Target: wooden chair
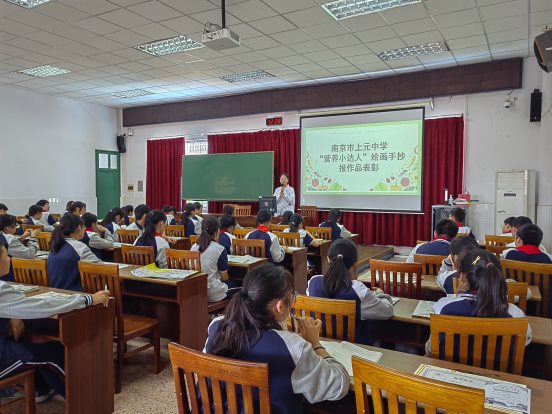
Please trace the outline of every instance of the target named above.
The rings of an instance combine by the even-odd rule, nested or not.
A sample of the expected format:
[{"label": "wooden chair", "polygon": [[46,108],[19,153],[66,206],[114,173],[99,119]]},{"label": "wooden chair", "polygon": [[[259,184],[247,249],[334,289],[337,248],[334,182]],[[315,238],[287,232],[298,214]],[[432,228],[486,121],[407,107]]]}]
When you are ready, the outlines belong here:
[{"label": "wooden chair", "polygon": [[[122,295],[119,276],[119,268],[117,264],[96,264],[79,261],[78,265],[84,293],[92,294],[104,289],[106,284],[111,295],[115,300],[114,341],[116,345],[116,364],[115,387],[116,393],[121,392],[122,382],[122,373],[124,360],[149,348],[153,348],[153,355],[154,371],[157,375],[160,371],[160,323],[157,319],[136,315],[124,314]],[[127,351],[127,341],[145,336],[150,337],[150,342],[137,348]]]},{"label": "wooden chair", "polygon": [[352,300],[343,300],[320,298],[302,295],[298,295],[294,307],[292,311],[295,317],[306,317],[310,316],[314,318],[322,320],[322,332],[321,336],[340,340],[355,341],[356,327],[356,302]]},{"label": "wooden chair", "polygon": [[541,264],[501,259],[501,262],[503,274],[505,278],[513,279],[518,282],[525,282],[531,285],[538,286],[541,293],[542,301],[536,305],[537,316],[548,318],[552,318],[552,309],[549,305],[551,292],[552,264]]},{"label": "wooden chair", "polygon": [[170,237],[181,237],[181,238],[185,237],[185,229],[184,225],[167,225],[165,230],[165,234]]},{"label": "wooden chair", "polygon": [[508,298],[508,303],[514,304],[517,296],[517,305],[525,314],[527,306],[528,283],[522,282],[507,282]]},{"label": "wooden chair", "polygon": [[288,247],[301,247],[300,242],[300,234],[297,232],[293,233],[289,232],[281,232],[275,231],[277,232],[273,232],[277,237],[281,246]]},{"label": "wooden chair", "polygon": [[275,224],[271,224],[270,227],[270,231],[273,232],[282,232],[286,229],[290,227],[289,225],[283,225]]},{"label": "wooden chair", "polygon": [[166,254],[168,269],[196,270],[199,271],[201,270],[200,254],[198,251],[193,251],[170,249],[166,249]]},{"label": "wooden chair", "polygon": [[59,221],[61,218],[61,214],[59,213],[50,213],[49,215],[55,219],[55,221]]},{"label": "wooden chair", "polygon": [[315,238],[319,239],[328,240],[332,240],[331,228],[327,227],[306,227],[305,229]]},{"label": "wooden chair", "polygon": [[[430,329],[431,351],[432,357],[454,362],[521,375],[523,364],[528,318],[482,318],[466,317],[432,314],[430,318]],[[496,343],[500,337],[501,344]],[[501,347],[498,355],[498,347]]]},{"label": "wooden chair", "polygon": [[491,245],[492,246],[506,246],[506,245],[511,243],[515,240],[513,236],[505,236],[489,235],[485,235],[485,245],[487,246]]},{"label": "wooden chair", "polygon": [[457,233],[456,237],[465,237],[469,236],[469,233]]},{"label": "wooden chair", "polygon": [[234,236],[238,239],[244,239],[246,235],[253,231],[255,229],[245,228],[241,228],[239,229],[234,229]]},{"label": "wooden chair", "polygon": [[0,404],[0,413],[20,413],[23,411],[17,410],[12,410],[12,407],[24,404],[24,414],[36,414],[35,389],[34,378],[35,374],[34,370],[27,370],[0,380],[0,389],[12,388],[18,390],[23,389],[24,396],[13,399],[5,403]]},{"label": "wooden chair", "polygon": [[305,226],[316,226],[317,207],[315,206],[301,206],[300,208],[301,216],[302,214],[304,220]]},{"label": "wooden chair", "polygon": [[40,232],[44,232],[44,225],[40,225],[22,224],[22,228],[24,232],[25,231],[28,229],[33,230],[40,230]]},{"label": "wooden chair", "polygon": [[117,230],[117,235],[120,243],[128,244],[132,245],[139,236],[139,231],[137,230],[132,230],[121,229]]},{"label": "wooden chair", "polygon": [[498,257],[497,258],[501,259],[503,251],[508,249],[509,248],[505,246],[493,245],[485,245],[485,250],[496,255]]},{"label": "wooden chair", "polygon": [[190,241],[190,245],[192,246],[196,243],[199,238],[199,235],[190,235],[189,237]]},{"label": "wooden chair", "polygon": [[428,241],[421,240],[417,240],[416,243],[416,245],[423,244],[423,243],[427,243]]},{"label": "wooden chair", "polygon": [[251,205],[235,205],[234,216],[237,217],[250,216],[251,214]]},{"label": "wooden chair", "polygon": [[418,254],[414,254],[414,262],[422,264],[422,269],[423,275],[427,275],[438,276],[439,272],[442,262],[447,256],[434,255]]},{"label": "wooden chair", "polygon": [[[270,414],[270,404],[268,370],[268,364],[243,361],[216,356],[193,350],[174,343],[169,343],[168,347],[174,378],[179,414],[192,414],[211,413],[212,406],[215,413],[226,412],[225,408],[227,403],[227,412],[234,414],[239,412],[242,405],[244,414]],[[253,398],[253,391],[258,391],[259,409],[255,410],[255,404]],[[236,386],[241,386],[242,401],[237,401],[236,397],[238,393]]]},{"label": "wooden chair", "polygon": [[51,237],[52,233],[46,232],[40,232],[37,237],[39,248],[42,251],[50,251],[50,247]]},{"label": "wooden chair", "polygon": [[155,262],[154,249],[150,246],[135,246],[123,244],[121,248],[123,263],[127,264],[144,266]]},{"label": "wooden chair", "polygon": [[233,245],[233,250],[235,254],[240,256],[249,255],[255,257],[264,258],[266,257],[264,240],[235,239]]},{"label": "wooden chair", "polygon": [[395,296],[417,299],[421,299],[421,288],[422,264],[418,263],[413,263],[395,262],[371,259],[370,264],[371,284],[372,288],[378,287],[388,294]]},{"label": "wooden chair", "polygon": [[25,216],[16,216],[16,221],[19,223],[24,223],[28,221],[27,217]]},{"label": "wooden chair", "polygon": [[20,283],[48,287],[47,264],[47,260],[37,259],[22,259],[13,257],[12,260],[12,265],[15,282]]},{"label": "wooden chair", "polygon": [[[399,372],[353,355],[352,362],[355,394],[357,413],[390,414],[406,413],[408,414],[425,413],[429,414],[438,412],[456,414],[460,413],[471,414],[484,414],[485,390],[460,386],[415,375]],[[367,386],[370,386],[373,412],[367,392]],[[405,411],[398,408],[404,404]]]}]

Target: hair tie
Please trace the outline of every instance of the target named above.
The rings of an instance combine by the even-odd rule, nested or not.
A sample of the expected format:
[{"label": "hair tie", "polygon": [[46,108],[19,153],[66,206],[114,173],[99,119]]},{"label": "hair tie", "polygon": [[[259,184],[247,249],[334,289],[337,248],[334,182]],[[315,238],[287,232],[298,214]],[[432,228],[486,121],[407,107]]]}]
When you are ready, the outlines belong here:
[{"label": "hair tie", "polygon": [[482,257],[478,256],[477,257],[472,263],[472,265],[476,265],[477,263],[481,258]]},{"label": "hair tie", "polygon": [[487,269],[490,268],[494,267],[494,264],[492,262],[488,262],[490,263],[487,263],[486,267]]}]

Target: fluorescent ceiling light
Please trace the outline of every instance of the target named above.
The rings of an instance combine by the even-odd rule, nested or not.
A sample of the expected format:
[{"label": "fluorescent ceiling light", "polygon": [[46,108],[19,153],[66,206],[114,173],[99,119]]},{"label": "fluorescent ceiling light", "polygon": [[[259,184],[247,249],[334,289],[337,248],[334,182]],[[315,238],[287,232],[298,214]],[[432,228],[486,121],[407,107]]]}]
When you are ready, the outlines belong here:
[{"label": "fluorescent ceiling light", "polygon": [[421,0],[338,0],[321,5],[329,14],[337,20],[339,20],[361,15],[378,12],[392,8],[421,2]]},{"label": "fluorescent ceiling light", "polygon": [[225,80],[232,83],[248,81],[261,79],[265,78],[274,77],[273,75],[267,72],[262,70],[257,70],[259,71],[248,72],[236,74],[222,76],[221,79]]},{"label": "fluorescent ceiling light", "polygon": [[31,76],[38,77],[42,78],[47,77],[70,73],[70,71],[63,69],[47,65],[26,69],[18,71],[18,73],[25,74]]},{"label": "fluorescent ceiling light", "polygon": [[51,1],[53,0],[5,0],[10,3],[29,9],[42,5]]},{"label": "fluorescent ceiling light", "polygon": [[112,93],[110,94],[113,96],[121,98],[130,98],[144,96],[153,94],[153,92],[141,89],[133,89],[135,90],[120,91]]},{"label": "fluorescent ceiling light", "polygon": [[160,56],[177,53],[185,51],[204,47],[204,45],[195,41],[188,37],[181,35],[176,37],[170,38],[136,46],[135,48],[149,54],[156,56]]},{"label": "fluorescent ceiling light", "polygon": [[379,57],[385,61],[405,58],[415,56],[429,55],[436,54],[444,52],[449,51],[448,47],[444,41],[435,42],[407,47],[385,51],[376,54]]}]

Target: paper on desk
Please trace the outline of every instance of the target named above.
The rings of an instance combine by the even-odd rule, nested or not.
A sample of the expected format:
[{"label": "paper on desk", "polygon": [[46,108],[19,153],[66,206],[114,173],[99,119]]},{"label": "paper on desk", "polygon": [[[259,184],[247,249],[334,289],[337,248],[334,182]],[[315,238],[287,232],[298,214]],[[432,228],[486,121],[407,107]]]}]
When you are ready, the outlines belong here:
[{"label": "paper on desk", "polygon": [[128,264],[120,264],[119,262],[118,267],[120,269],[125,268],[131,266]]},{"label": "paper on desk", "polygon": [[428,378],[445,382],[485,390],[485,407],[494,410],[507,413],[518,414],[530,414],[530,409],[531,391],[526,385],[508,382],[492,378],[471,374],[464,373],[457,371],[424,364],[421,364],[415,372],[415,375],[419,375]]},{"label": "paper on desk", "polygon": [[39,258],[40,257],[47,256],[49,255],[49,251],[37,251],[35,255],[35,257]]},{"label": "paper on desk", "polygon": [[345,367],[349,375],[353,377],[352,364],[352,356],[354,355],[368,360],[372,362],[377,363],[382,356],[381,352],[372,351],[346,341],[339,342],[321,341],[321,345],[325,348],[327,352]]},{"label": "paper on desk", "polygon": [[254,263],[260,260],[261,259],[248,255],[241,256],[237,255],[228,255],[228,261],[231,263],[249,264]]},{"label": "paper on desk", "polygon": [[17,284],[13,284],[12,287],[19,292],[24,293],[25,293],[37,290],[39,289],[39,287],[35,285],[27,285]]},{"label": "paper on desk", "polygon": [[392,302],[393,306],[394,305],[399,301],[400,301],[400,298],[399,297],[395,297],[391,296]]},{"label": "paper on desk", "polygon": [[118,242],[114,242],[113,247],[115,248],[119,248],[121,247],[123,243]]},{"label": "paper on desk", "polygon": [[283,248],[286,250],[291,251],[297,251],[302,249],[302,247],[287,246]]},{"label": "paper on desk", "polygon": [[197,273],[197,270],[165,269],[159,268],[153,263],[131,271],[131,274],[136,277],[151,278],[156,278],[174,280],[181,280],[186,278],[196,273]]},{"label": "paper on desk", "polygon": [[72,295],[56,292],[50,291],[44,293],[33,296],[33,297],[44,298],[48,299],[49,298],[70,298]]},{"label": "paper on desk", "polygon": [[433,305],[437,302],[431,301],[426,301],[420,300],[412,314],[412,316],[420,317],[425,318],[429,318],[431,314],[435,313],[433,307]]}]

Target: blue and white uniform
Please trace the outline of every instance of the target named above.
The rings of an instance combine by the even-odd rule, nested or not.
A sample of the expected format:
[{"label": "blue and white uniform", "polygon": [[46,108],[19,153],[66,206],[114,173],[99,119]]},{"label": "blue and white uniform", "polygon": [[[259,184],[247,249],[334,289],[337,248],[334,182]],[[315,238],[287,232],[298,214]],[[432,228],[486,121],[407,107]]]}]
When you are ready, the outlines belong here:
[{"label": "blue and white uniform", "polygon": [[33,225],[40,225],[44,226],[44,231],[47,232],[52,232],[56,229],[55,228],[53,225],[45,224],[43,221],[34,219],[31,217],[29,217],[28,220],[28,224]]},{"label": "blue and white uniform", "polygon": [[160,235],[156,233],[154,243],[150,244],[146,244],[146,242],[143,238],[143,236],[139,236],[134,243],[135,246],[152,246],[154,250],[155,262],[158,268],[167,268],[166,249],[169,249],[170,247],[169,243]]},{"label": "blue and white uniform", "polygon": [[511,248],[503,251],[502,256],[503,259],[519,261],[535,263],[552,264],[552,255],[547,253],[543,252],[539,247],[530,245],[523,245],[516,248]]},{"label": "blue and white uniform", "polygon": [[55,226],[57,222],[56,221],[53,216],[51,216],[49,212],[43,212],[42,216],[40,220],[41,224],[42,224],[45,226]]},{"label": "blue and white uniform", "polygon": [[121,227],[117,224],[114,222],[110,222],[104,226],[107,230],[106,234],[110,233],[109,234],[111,235],[114,242],[118,242],[119,241],[117,232]]},{"label": "blue and white uniform", "polygon": [[[383,293],[375,293],[371,291],[361,282],[357,280],[352,280],[351,286],[341,291],[330,299],[349,300],[354,300],[356,303],[356,317],[357,325],[355,342],[367,344],[370,342],[370,327],[366,320],[383,320],[390,319],[393,315],[393,304],[391,296]],[[309,296],[324,298],[329,298],[324,289],[323,275],[312,276],[308,283],[307,294]],[[348,338],[350,342],[354,338]]]},{"label": "blue and white uniform", "polygon": [[87,245],[90,249],[99,259],[103,260],[107,259],[106,258],[105,250],[112,250],[114,246],[114,236],[107,230],[103,235],[103,237],[99,234],[87,228],[84,236],[80,241]]},{"label": "blue and white uniform", "polygon": [[408,263],[414,263],[414,255],[417,254],[433,255],[448,256],[450,253],[450,240],[443,238],[436,238],[432,241],[418,244],[411,252],[406,261]]},{"label": "blue and white uniform", "polygon": [[[300,246],[303,247],[307,247],[312,243],[313,239],[304,229],[299,229],[298,234],[299,232],[300,238]],[[290,228],[288,227],[283,230],[284,233],[288,233],[290,232]]]},{"label": "blue and white uniform", "polygon": [[[228,270],[228,257],[225,248],[215,241],[211,241],[206,250],[200,254],[201,270],[207,274],[208,302],[215,302],[223,300],[227,297],[228,285],[222,281],[220,272],[224,272]],[[191,248],[191,251],[199,251],[199,246],[196,242]]]},{"label": "blue and white uniform", "polygon": [[72,238],[65,238],[65,242],[59,250],[55,254],[51,252],[48,256],[47,265],[49,286],[56,288],[77,291],[82,291],[82,287],[78,265],[79,260],[92,263],[102,263],[102,261],[92,252],[88,246],[81,242]]},{"label": "blue and white uniform", "polygon": [[348,239],[352,237],[352,233],[345,228],[342,224],[338,223],[333,224],[329,221],[325,221],[321,223],[320,223],[319,227],[330,228],[331,228],[331,235],[332,241],[334,241],[340,238]]},{"label": "blue and white uniform", "polygon": [[202,224],[203,218],[200,216],[195,215],[191,217],[191,219],[194,224],[194,230],[195,234],[200,235],[202,230]]},{"label": "blue and white uniform", "polygon": [[187,220],[186,220],[182,223],[184,226],[185,233],[185,237],[189,237],[190,235],[194,235],[197,233],[195,232],[196,226],[196,221],[195,221],[190,218]]},{"label": "blue and white uniform", "polygon": [[167,221],[167,225],[175,225],[177,224],[176,220],[172,214],[165,214],[166,216]]},{"label": "blue and white uniform", "polygon": [[[259,338],[251,338],[250,348],[241,352],[233,358],[246,361],[268,363],[270,401],[272,414],[301,414],[303,410],[303,396],[310,404],[327,400],[339,400],[346,396],[349,390],[349,376],[344,366],[332,357],[322,358],[315,353],[310,343],[294,332],[272,329],[262,330]],[[204,352],[209,353],[213,339],[217,334],[219,325],[223,317],[214,320],[210,325],[208,331],[208,337]],[[240,398],[238,398],[240,412],[244,412]],[[258,393],[253,393],[254,399],[258,402]]]},{"label": "blue and white uniform", "polygon": [[264,226],[258,226],[257,229],[247,234],[245,238],[252,240],[263,240],[265,244],[265,252],[267,259],[271,262],[275,263],[279,263],[283,261],[285,257],[285,253],[284,249],[280,246],[279,241],[276,235],[270,232],[268,228]]},{"label": "blue and white uniform", "polygon": [[232,254],[233,250],[232,246],[233,242],[236,238],[234,235],[226,231],[221,230],[219,237],[218,243],[224,247],[227,253],[228,254]]},{"label": "blue and white uniform", "polygon": [[[126,230],[138,230],[139,233],[137,234],[140,236],[143,234],[144,228],[138,224],[136,221],[127,226]],[[117,238],[116,241],[118,241]]]},{"label": "blue and white uniform", "polygon": [[285,188],[282,198],[280,195],[282,187],[276,188],[273,195],[277,198],[277,210],[276,214],[281,217],[285,211],[289,211],[294,212],[295,202],[295,192],[293,188],[289,185]]}]

